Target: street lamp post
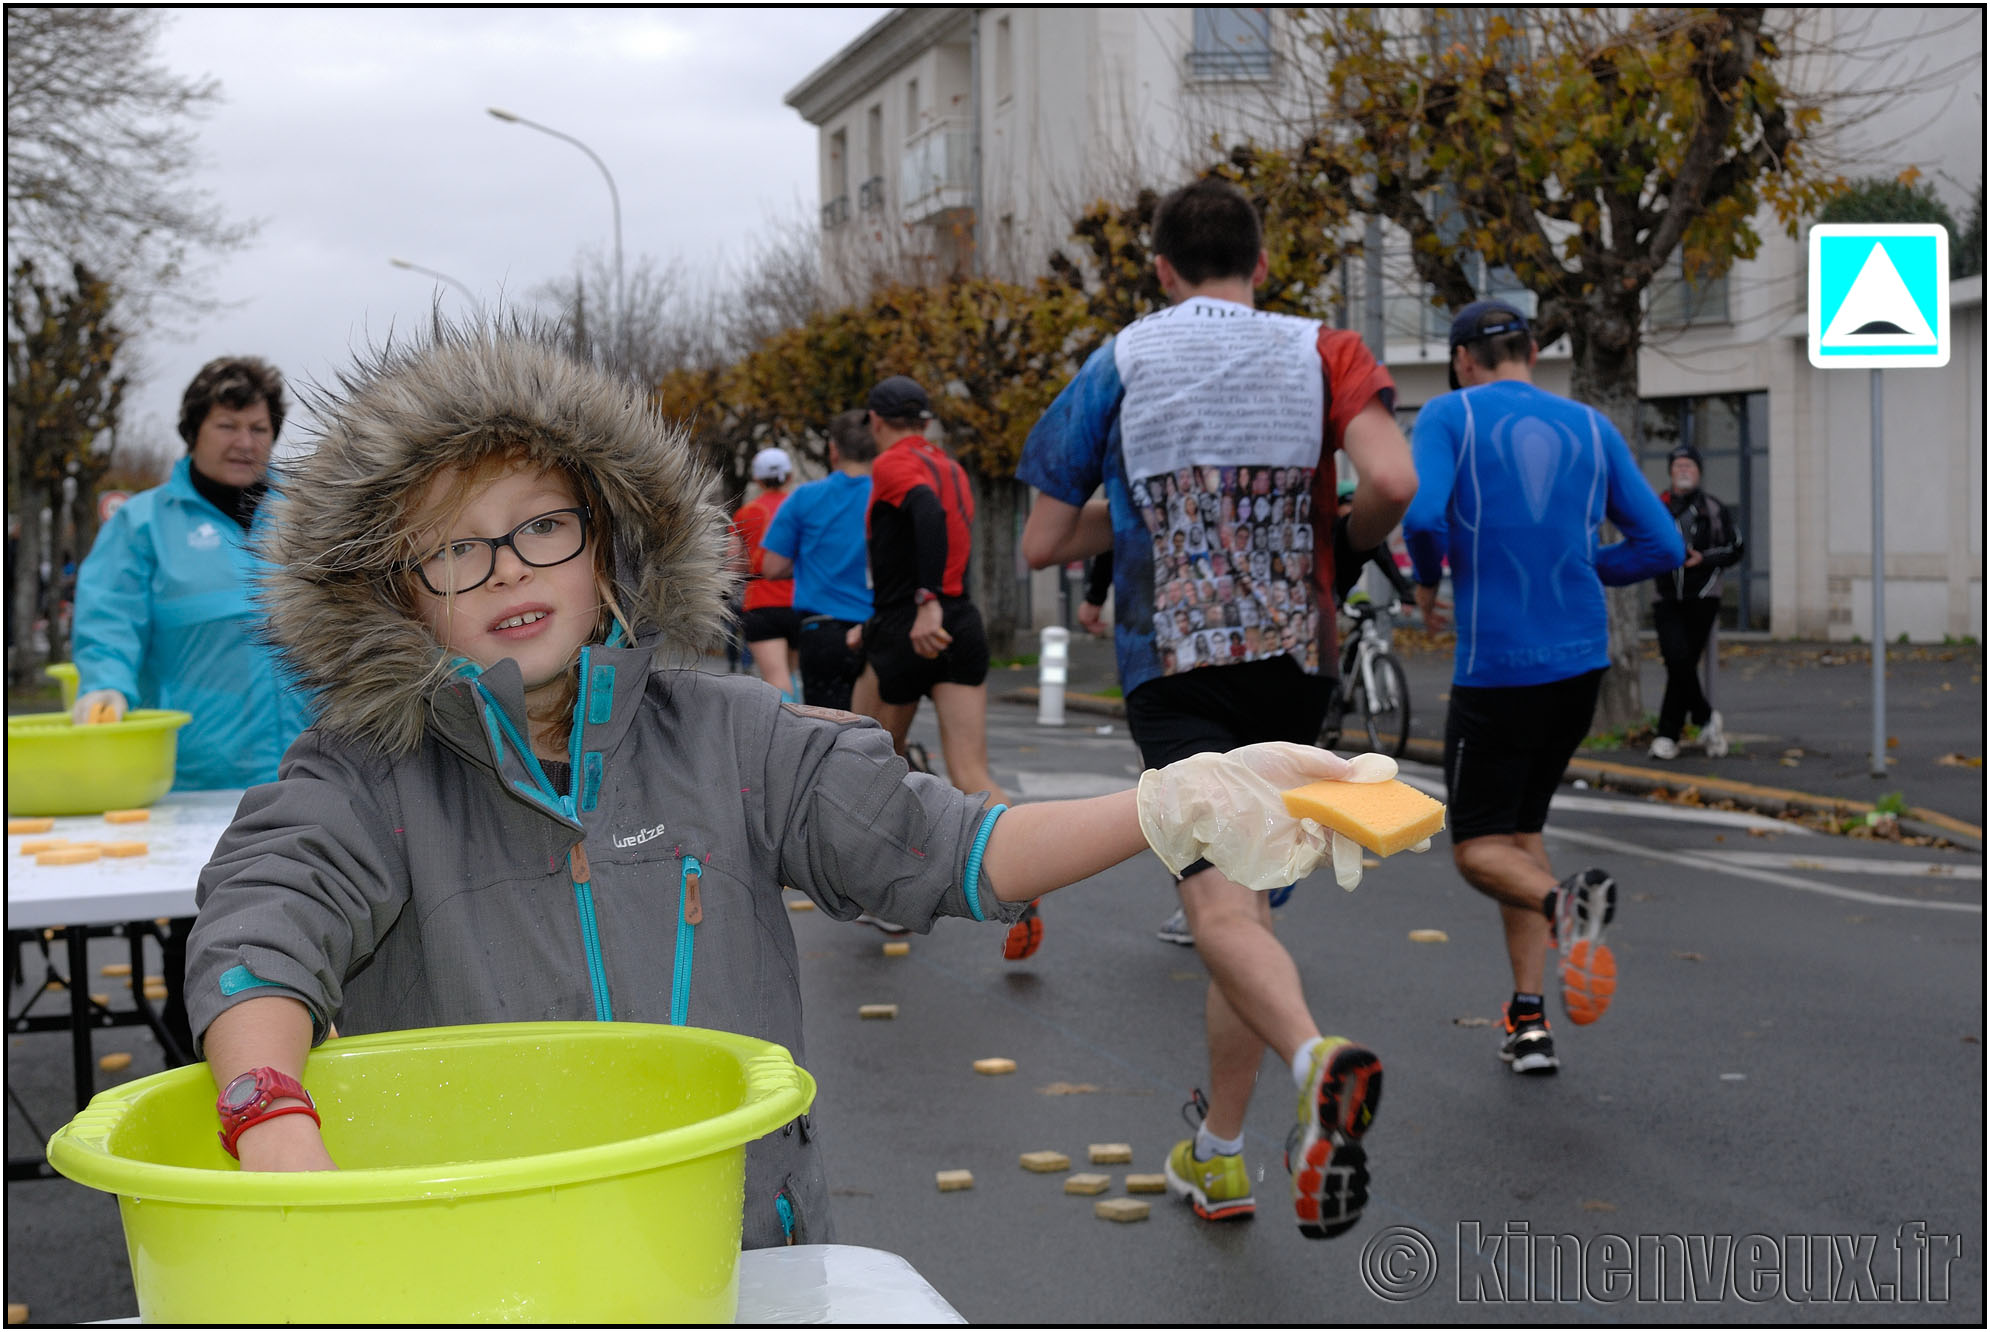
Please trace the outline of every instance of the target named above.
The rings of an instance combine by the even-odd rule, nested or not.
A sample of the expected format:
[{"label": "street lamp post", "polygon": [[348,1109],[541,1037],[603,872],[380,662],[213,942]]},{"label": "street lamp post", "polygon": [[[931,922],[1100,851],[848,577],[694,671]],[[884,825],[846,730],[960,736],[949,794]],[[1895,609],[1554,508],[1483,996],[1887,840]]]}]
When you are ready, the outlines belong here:
[{"label": "street lamp post", "polygon": [[580,140],[497,107],[489,107],[488,114],[502,121],[524,125],[569,143],[581,149],[598,167],[608,184],[613,210],[615,238],[616,298],[616,317],[614,323],[619,344],[626,315],[624,283],[621,215],[618,191],[611,173],[598,155]]},{"label": "street lamp post", "polygon": [[444,273],[418,265],[397,257],[389,258],[390,265],[423,274],[449,284],[457,288],[474,309],[477,303],[474,295],[466,285]]}]

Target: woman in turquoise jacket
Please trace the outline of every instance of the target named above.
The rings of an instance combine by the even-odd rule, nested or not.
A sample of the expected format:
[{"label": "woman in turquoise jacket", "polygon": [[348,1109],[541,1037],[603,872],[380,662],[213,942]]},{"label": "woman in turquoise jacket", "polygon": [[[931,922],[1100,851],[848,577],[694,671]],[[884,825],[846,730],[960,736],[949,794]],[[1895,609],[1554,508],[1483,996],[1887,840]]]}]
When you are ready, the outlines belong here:
[{"label": "woman in turquoise jacket", "polygon": [[164,485],[132,497],[104,526],[80,569],[75,597],[74,660],[80,677],[75,721],[116,720],[133,707],[185,710],[193,719],[178,732],[175,789],[232,789],[274,780],[279,759],[309,719],[257,632],[264,616],[253,600],[264,566],[254,549],[250,531],[268,489],[269,458],[286,409],[282,379],[274,368],[255,358],[222,358],[204,366],[184,394],[178,429],[190,448]]}]

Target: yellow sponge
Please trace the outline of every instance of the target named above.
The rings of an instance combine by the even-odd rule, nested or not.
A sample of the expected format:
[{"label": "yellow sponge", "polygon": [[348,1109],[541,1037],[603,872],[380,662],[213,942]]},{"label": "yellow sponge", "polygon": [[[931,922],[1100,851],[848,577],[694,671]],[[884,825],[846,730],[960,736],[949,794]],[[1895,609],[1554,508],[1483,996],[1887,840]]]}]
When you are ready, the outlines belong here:
[{"label": "yellow sponge", "polygon": [[1379,856],[1388,856],[1426,840],[1444,827],[1445,805],[1399,780],[1368,783],[1323,780],[1283,792],[1284,805],[1291,816],[1311,819],[1351,839]]}]

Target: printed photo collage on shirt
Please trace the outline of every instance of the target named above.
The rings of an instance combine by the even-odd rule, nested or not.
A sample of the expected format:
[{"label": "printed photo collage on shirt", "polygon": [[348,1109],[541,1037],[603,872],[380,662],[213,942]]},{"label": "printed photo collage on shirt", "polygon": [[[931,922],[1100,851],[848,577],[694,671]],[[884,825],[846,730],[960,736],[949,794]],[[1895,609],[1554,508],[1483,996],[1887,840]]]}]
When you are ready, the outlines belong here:
[{"label": "printed photo collage on shirt", "polygon": [[1200,466],[1134,479],[1131,497],[1154,541],[1155,589],[1154,637],[1165,675],[1205,666],[1295,655],[1309,672],[1318,670],[1318,613],[1312,581],[1315,534],[1312,518],[1313,469],[1304,467]]}]

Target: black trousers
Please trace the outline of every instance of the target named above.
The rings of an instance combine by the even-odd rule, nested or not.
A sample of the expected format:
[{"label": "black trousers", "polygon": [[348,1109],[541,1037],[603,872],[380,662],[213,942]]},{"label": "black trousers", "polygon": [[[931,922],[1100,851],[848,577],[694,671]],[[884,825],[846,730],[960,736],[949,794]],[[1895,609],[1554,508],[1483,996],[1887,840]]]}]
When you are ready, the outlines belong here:
[{"label": "black trousers", "polygon": [[801,667],[803,699],[810,706],[848,711],[851,706],[854,684],[863,672],[865,658],[861,650],[852,650],[846,646],[846,633],[856,623],[823,615],[803,615],[800,620],[799,663]]},{"label": "black trousers", "polygon": [[1719,612],[1719,600],[1709,597],[1678,601],[1657,601],[1654,606],[1654,620],[1660,652],[1666,668],[1667,681],[1659,716],[1658,735],[1677,742],[1688,719],[1698,726],[1705,726],[1713,711],[1702,690],[1699,677],[1699,662]]}]

